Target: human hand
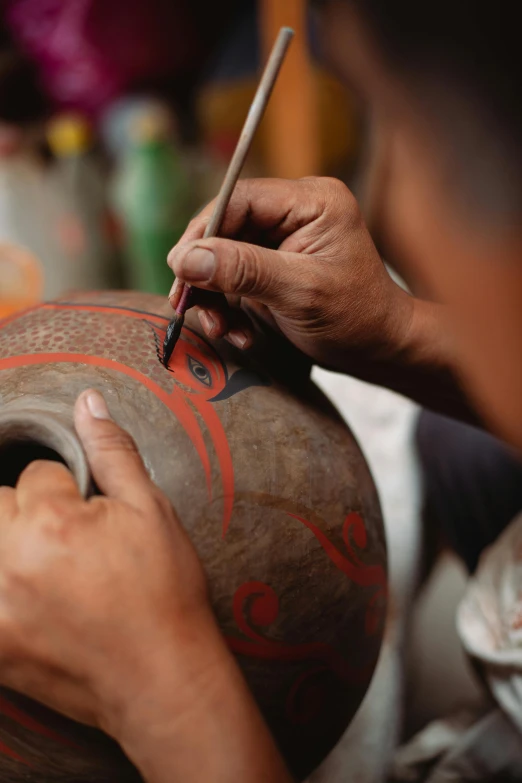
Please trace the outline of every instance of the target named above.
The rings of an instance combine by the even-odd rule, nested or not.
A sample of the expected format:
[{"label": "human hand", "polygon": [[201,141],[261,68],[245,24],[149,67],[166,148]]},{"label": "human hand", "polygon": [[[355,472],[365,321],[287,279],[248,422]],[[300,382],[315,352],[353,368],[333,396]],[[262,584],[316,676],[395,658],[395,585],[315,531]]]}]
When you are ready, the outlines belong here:
[{"label": "human hand", "polygon": [[150,479],[130,437],[111,420],[102,396],[94,391],[81,394],[75,409],[75,422],[97,484],[104,495],[83,500],[71,473],[61,463],[33,462],[22,473],[15,489],[0,486],[0,679],[3,685],[20,691],[73,718],[102,728],[119,740],[130,714],[143,717],[143,706],[152,714],[157,696],[167,690],[177,696],[168,703],[173,717],[194,706],[195,693],[188,684],[210,676],[218,662],[227,654],[208,602],[203,571],[195,552],[170,503]]},{"label": "human hand", "polygon": [[105,402],[99,393],[90,391],[80,395],[75,408],[75,423],[97,485],[104,494],[84,501],[70,472],[59,463],[33,462],[22,472],[15,489],[0,486],[0,683],[25,694],[70,717],[100,727],[117,740],[148,783],[169,783],[174,779],[190,783],[202,780],[289,783],[290,779],[283,762],[213,617],[200,561],[168,500],[150,479],[130,437],[111,420]]},{"label": "human hand", "polygon": [[[185,281],[205,291],[220,292],[236,297],[247,297],[249,306],[264,306],[273,322],[296,347],[321,364],[343,370],[352,369],[357,360],[388,359],[401,350],[412,315],[412,300],[388,275],[362,219],[357,203],[347,187],[335,179],[311,177],[295,181],[272,179],[243,180],[238,182],[227,210],[221,231],[223,238],[201,239],[215,204],[210,204],[190,223],[184,235],[169,255],[168,262],[177,278],[169,299],[175,308]],[[202,296],[198,308],[202,327],[210,338],[226,336],[238,347],[247,348],[252,344],[253,330],[246,318]]]}]

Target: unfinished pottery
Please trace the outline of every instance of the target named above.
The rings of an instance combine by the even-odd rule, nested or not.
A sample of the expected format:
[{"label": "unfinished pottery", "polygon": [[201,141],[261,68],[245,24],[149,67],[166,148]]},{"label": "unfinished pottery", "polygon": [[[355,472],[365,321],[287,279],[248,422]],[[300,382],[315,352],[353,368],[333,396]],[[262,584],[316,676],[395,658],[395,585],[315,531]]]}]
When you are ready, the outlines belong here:
[{"label": "unfinished pottery", "polygon": [[[0,484],[14,484],[23,467],[36,458],[59,458],[69,466],[85,494],[93,491],[87,464],[72,425],[73,404],[81,391],[90,386],[101,390],[115,420],[132,434],[152,478],[170,498],[195,545],[208,575],[213,606],[222,630],[293,773],[302,779],[325,757],[350,722],[369,685],[380,649],[385,615],[387,586],[385,541],[379,503],[370,473],[355,439],[329,403],[304,374],[260,347],[246,355],[226,342],[204,339],[197,318],[191,312],[167,370],[161,365],[160,352],[171,311],[162,298],[135,293],[79,293],[0,321]],[[0,695],[0,779],[5,780],[108,782],[134,780],[136,773],[117,748],[99,734],[64,719],[19,696],[3,691]]]}]

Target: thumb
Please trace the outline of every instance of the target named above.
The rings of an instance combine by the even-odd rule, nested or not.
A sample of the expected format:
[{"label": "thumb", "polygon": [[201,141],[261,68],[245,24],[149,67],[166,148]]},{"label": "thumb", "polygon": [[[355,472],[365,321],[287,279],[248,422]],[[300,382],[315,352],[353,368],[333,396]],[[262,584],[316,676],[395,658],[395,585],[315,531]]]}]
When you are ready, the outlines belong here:
[{"label": "thumb", "polygon": [[295,296],[296,290],[306,283],[306,256],[299,254],[267,249],[256,245],[220,238],[213,238],[183,243],[173,248],[168,257],[168,263],[176,276],[184,282],[206,290],[217,291],[230,295],[245,296],[277,309],[283,309],[289,297]]},{"label": "thumb", "polygon": [[103,494],[113,498],[123,500],[141,509],[147,501],[154,486],[146,471],[133,439],[111,419],[105,400],[99,392],[92,390],[87,390],[80,395],[75,405],[74,414],[75,426],[87,456],[94,480]]}]

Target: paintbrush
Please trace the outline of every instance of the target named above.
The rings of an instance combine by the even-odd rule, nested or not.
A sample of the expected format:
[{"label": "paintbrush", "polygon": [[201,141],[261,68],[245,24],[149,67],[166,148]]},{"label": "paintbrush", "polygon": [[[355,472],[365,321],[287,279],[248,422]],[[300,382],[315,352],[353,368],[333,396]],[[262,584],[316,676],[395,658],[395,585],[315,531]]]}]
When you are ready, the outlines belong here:
[{"label": "paintbrush", "polygon": [[[204,233],[204,238],[217,237],[228,205],[253,139],[265,110],[294,32],[291,28],[282,27],[273,47],[246,119],[238,142],[217,197],[213,213]],[[193,292],[192,286],[185,283],[173,320],[169,323],[163,345],[163,363],[166,368],[182,331],[186,311],[190,305]]]}]

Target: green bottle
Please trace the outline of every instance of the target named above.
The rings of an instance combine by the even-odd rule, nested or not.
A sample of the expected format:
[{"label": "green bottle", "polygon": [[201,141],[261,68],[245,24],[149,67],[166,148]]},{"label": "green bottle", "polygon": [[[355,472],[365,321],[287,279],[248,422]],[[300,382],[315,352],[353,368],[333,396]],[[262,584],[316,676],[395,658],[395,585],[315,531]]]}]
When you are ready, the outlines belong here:
[{"label": "green bottle", "polygon": [[183,233],[192,212],[189,182],[180,156],[173,140],[169,115],[161,107],[151,106],[132,118],[129,141],[115,178],[115,205],[123,227],[128,285],[134,289],[167,296],[173,281],[173,275],[166,262],[168,253]]}]

